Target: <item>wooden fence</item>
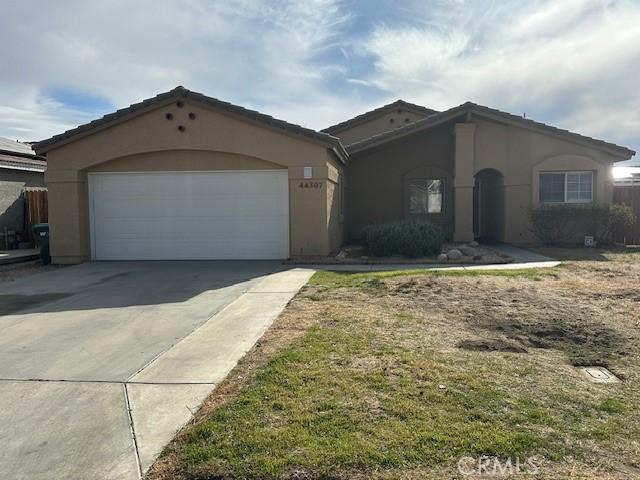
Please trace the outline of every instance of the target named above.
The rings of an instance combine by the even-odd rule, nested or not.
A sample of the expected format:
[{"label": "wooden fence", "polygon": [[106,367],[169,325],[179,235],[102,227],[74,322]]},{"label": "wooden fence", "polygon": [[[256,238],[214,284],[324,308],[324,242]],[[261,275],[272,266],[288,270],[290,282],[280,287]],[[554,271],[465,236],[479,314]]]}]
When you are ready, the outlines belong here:
[{"label": "wooden fence", "polygon": [[634,185],[614,185],[614,203],[623,203],[633,208],[636,218],[635,224],[622,232],[618,232],[616,241],[628,245],[640,245],[640,184]]},{"label": "wooden fence", "polygon": [[32,241],[32,225],[40,223],[48,223],[48,205],[47,188],[28,187],[24,189],[25,209],[25,231]]}]

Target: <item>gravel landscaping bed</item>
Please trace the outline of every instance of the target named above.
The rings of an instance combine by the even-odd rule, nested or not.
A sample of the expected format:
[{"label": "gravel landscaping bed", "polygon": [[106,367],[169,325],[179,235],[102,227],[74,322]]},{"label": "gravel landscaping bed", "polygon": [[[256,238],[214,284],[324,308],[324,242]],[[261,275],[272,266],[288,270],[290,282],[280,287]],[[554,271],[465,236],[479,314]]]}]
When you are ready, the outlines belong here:
[{"label": "gravel landscaping bed", "polygon": [[382,257],[373,257],[368,255],[365,248],[357,245],[344,247],[338,254],[330,256],[315,256],[295,257],[284,263],[293,265],[326,264],[332,265],[337,264],[351,265],[368,264],[459,264],[477,264],[482,265],[511,263],[514,259],[487,246],[475,244],[448,243],[443,246],[442,254],[438,256],[413,258],[400,256]]}]

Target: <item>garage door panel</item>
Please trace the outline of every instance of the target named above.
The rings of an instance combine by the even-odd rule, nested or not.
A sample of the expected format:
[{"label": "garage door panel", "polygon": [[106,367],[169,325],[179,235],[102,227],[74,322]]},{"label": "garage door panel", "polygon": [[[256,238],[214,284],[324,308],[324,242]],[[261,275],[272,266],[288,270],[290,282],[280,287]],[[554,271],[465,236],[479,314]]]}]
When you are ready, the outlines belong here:
[{"label": "garage door panel", "polygon": [[[126,233],[144,236],[145,234],[170,233],[174,232],[185,237],[185,232],[192,234],[201,233],[213,236],[228,235],[244,232],[251,234],[256,231],[255,224],[261,223],[260,232],[267,232],[271,231],[281,237],[282,226],[286,221],[286,217],[273,217],[274,223],[265,223],[262,216],[244,216],[240,218],[221,215],[220,216],[198,217],[191,216],[173,217],[145,217],[120,217],[103,218],[99,225],[96,225],[95,231],[111,236],[115,236]],[[211,222],[225,224],[224,231],[212,231]]]},{"label": "garage door panel", "polygon": [[[224,218],[202,221],[198,219],[186,218],[181,218],[171,222],[165,221],[126,219],[121,220],[113,219],[104,221],[95,229],[97,236],[102,236],[101,245],[108,241],[115,241],[134,238],[163,240],[174,239],[181,241],[186,241],[193,238],[198,238],[218,239],[231,241],[245,237],[255,240],[256,235],[260,235],[260,242],[269,239],[276,239],[280,240],[282,236],[281,232],[285,219],[277,223],[267,224],[258,232],[252,227],[245,224],[249,222],[262,222],[262,218],[248,218],[244,219],[244,224],[239,220],[228,221]],[[219,222],[225,222],[226,228],[221,231],[213,231],[209,225],[210,221]]]},{"label": "garage door panel", "polygon": [[[186,189],[194,196],[216,194],[223,196],[234,194],[240,189],[259,194],[261,193],[271,195],[276,191],[281,191],[286,185],[281,184],[282,176],[286,174],[286,170],[276,170],[268,172],[263,171],[227,172],[174,172],[170,173],[106,174],[102,175],[103,182],[100,188],[120,195],[126,195],[139,196],[141,192],[160,197],[168,195],[181,196]],[[256,182],[257,177],[260,181]]]},{"label": "garage door panel", "polygon": [[[168,241],[157,242],[153,249],[154,254],[151,258],[147,255],[148,249],[148,241],[138,239],[128,240],[125,245],[121,242],[105,242],[102,246],[102,255],[108,258],[103,258],[108,261],[110,255],[117,256],[119,260],[194,260],[225,259],[248,260],[256,259],[256,254],[243,252],[252,252],[255,248],[253,240],[248,238],[246,242],[238,241],[213,244],[210,239],[199,242],[194,239],[180,240],[180,248],[176,249],[174,242]],[[270,245],[266,242],[262,250],[266,252],[279,252],[279,241]],[[257,257],[261,259],[277,259],[281,258],[278,253],[274,253],[273,256]]]},{"label": "garage door panel", "polygon": [[259,217],[263,215],[282,215],[281,195],[267,196],[252,195],[244,198],[232,198],[219,196],[201,197],[185,200],[178,197],[145,198],[139,197],[112,198],[107,205],[96,205],[95,212],[100,218],[121,218],[125,217],[134,218],[173,218],[177,216],[207,218],[235,217],[239,215]]},{"label": "garage door panel", "polygon": [[102,260],[154,259],[279,259],[288,257],[288,176],[286,171],[218,172],[190,172],[89,175],[92,199],[92,242],[95,259]]}]

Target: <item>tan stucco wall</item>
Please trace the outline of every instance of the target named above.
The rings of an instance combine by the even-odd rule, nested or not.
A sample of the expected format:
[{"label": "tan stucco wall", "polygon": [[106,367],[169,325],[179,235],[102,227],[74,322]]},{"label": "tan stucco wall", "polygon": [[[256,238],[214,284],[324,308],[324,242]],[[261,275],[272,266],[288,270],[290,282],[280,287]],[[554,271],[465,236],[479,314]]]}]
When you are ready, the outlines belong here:
[{"label": "tan stucco wall", "polygon": [[[290,254],[324,255],[329,252],[330,244],[328,224],[326,183],[329,173],[327,147],[321,144],[271,129],[243,118],[220,112],[187,100],[181,109],[172,101],[166,105],[158,106],[133,118],[51,150],[47,154],[48,163],[47,180],[49,187],[49,216],[52,258],[55,263],[74,263],[89,259],[90,254],[87,173],[101,171],[167,171],[190,170],[231,170],[277,168],[288,168],[290,187]],[[313,167],[314,181],[322,182],[325,187],[316,190],[299,188],[305,166]],[[175,116],[171,121],[165,118],[167,112]],[[178,124],[187,127],[183,133],[178,130]],[[195,120],[187,118],[190,112],[195,114]]]},{"label": "tan stucco wall", "polygon": [[370,224],[396,220],[404,217],[407,213],[406,183],[410,177],[427,178],[445,178],[445,197],[444,214],[428,216],[432,222],[443,225],[447,230],[451,230],[453,217],[453,180],[454,168],[453,159],[454,137],[451,125],[446,125],[427,132],[419,133],[380,147],[354,154],[350,161],[347,174],[348,184],[347,195],[349,238],[356,239],[361,237],[362,228]]},{"label": "tan stucco wall", "polygon": [[505,193],[504,241],[516,244],[529,244],[537,242],[532,232],[528,216],[529,209],[538,206],[539,192],[539,175],[541,171],[559,171],[582,170],[594,172],[594,203],[608,203],[612,202],[613,186],[612,165],[621,159],[600,150],[577,144],[565,139],[555,137],[527,129],[499,123],[475,116],[472,120],[476,126],[474,152],[474,174],[485,168],[493,168],[503,173]]},{"label": "tan stucco wall", "polygon": [[378,115],[338,132],[332,134],[340,139],[344,146],[374,135],[401,127],[405,125],[426,117],[426,115],[411,110],[400,108],[387,112],[383,112]]}]

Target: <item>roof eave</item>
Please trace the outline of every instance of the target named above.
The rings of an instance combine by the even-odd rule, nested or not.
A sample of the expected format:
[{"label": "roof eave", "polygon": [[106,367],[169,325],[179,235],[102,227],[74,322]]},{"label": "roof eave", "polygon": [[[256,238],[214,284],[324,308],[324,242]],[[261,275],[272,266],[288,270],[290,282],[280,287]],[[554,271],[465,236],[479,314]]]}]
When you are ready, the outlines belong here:
[{"label": "roof eave", "polygon": [[374,109],[351,118],[334,125],[325,128],[319,131],[331,134],[343,131],[346,129],[365,123],[377,115],[382,114],[387,110],[401,106],[404,108],[410,109],[417,113],[431,115],[435,115],[440,113],[432,109],[398,99],[398,100]]},{"label": "roof eave", "polygon": [[349,154],[343,145],[339,142],[336,146],[332,148],[332,150],[341,161],[344,165],[346,165],[349,159]]},{"label": "roof eave", "polygon": [[274,118],[268,115],[213,98],[197,92],[193,92],[182,87],[177,88],[123,108],[93,121],[34,144],[33,149],[39,156],[53,149],[108,128],[168,104],[179,98],[189,99],[234,116],[243,120],[252,122],[261,126],[265,126],[282,133],[300,138],[320,144],[329,148],[342,148],[339,139],[327,133],[320,132]]},{"label": "roof eave", "polygon": [[7,155],[17,157],[26,158],[45,161],[45,158],[35,153],[18,152],[10,150],[4,150],[0,149],[0,154],[5,155]]},{"label": "roof eave", "polygon": [[521,128],[525,128],[536,131],[544,135],[548,135],[605,152],[611,155],[627,160],[634,156],[636,152],[628,148],[568,131],[503,112],[469,102],[463,104],[427,118],[415,122],[406,126],[377,135],[346,146],[348,154],[355,154],[433,127],[437,126],[463,114],[476,115],[494,120],[503,123],[509,123]]},{"label": "roof eave", "polygon": [[[100,118],[53,136],[47,139],[34,143],[33,148],[38,155],[42,155],[49,151],[111,127],[130,119],[166,105],[174,101],[178,97],[175,95],[167,95],[172,92],[166,92],[157,96],[115,111]],[[159,99],[160,95],[165,95]],[[150,100],[156,100],[151,103]]]},{"label": "roof eave", "polygon": [[451,109],[412,123],[406,126],[378,134],[346,146],[346,151],[351,155],[380,146],[389,142],[395,141],[430,128],[438,126],[452,120],[461,115],[466,114],[460,107],[455,107]]},{"label": "roof eave", "polygon": [[46,171],[46,167],[29,167],[14,165],[9,165],[0,163],[0,169],[24,171],[38,173],[45,173]]}]

